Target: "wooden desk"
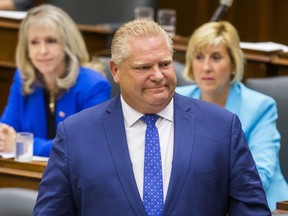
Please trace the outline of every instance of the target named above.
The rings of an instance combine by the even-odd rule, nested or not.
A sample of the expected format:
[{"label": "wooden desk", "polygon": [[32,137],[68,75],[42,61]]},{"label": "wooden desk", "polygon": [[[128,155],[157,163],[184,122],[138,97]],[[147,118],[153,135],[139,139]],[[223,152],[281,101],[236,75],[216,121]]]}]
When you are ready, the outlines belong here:
[{"label": "wooden desk", "polygon": [[276,202],[278,203],[276,205],[277,209],[284,210],[288,211],[288,201],[284,201],[280,202]]},{"label": "wooden desk", "polygon": [[276,206],[276,210],[272,212],[272,215],[275,216],[277,215],[282,216],[280,215],[287,216],[288,214],[288,201],[283,201],[281,202],[277,202]]},{"label": "wooden desk", "polygon": [[248,66],[253,64],[264,65],[264,76],[271,76],[288,75],[288,54],[283,52],[279,50],[279,51],[268,52],[251,50],[243,49],[244,55],[245,53],[245,58],[248,64],[247,63]]},{"label": "wooden desk", "polygon": [[38,184],[40,183],[42,176],[42,174],[47,164],[47,162],[37,162],[35,161],[27,163],[23,163],[14,161],[14,159],[0,159],[0,187],[17,187],[38,190]]}]

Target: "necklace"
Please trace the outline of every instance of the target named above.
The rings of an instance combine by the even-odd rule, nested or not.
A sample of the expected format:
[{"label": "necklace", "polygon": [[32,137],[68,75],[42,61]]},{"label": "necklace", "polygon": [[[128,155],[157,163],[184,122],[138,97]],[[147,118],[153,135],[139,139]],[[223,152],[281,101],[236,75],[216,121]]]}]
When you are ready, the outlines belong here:
[{"label": "necklace", "polygon": [[49,108],[51,113],[54,114],[55,110],[55,94],[54,93],[50,93],[49,100]]}]

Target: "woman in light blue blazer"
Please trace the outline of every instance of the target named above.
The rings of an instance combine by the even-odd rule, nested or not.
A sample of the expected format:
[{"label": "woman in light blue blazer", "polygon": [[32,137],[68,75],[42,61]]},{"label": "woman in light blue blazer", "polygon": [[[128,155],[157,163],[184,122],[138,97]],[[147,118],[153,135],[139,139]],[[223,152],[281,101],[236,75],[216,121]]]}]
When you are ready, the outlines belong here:
[{"label": "woman in light blue blazer", "polygon": [[8,101],[0,120],[0,151],[8,151],[12,149],[13,141],[16,132],[32,132],[34,135],[34,155],[49,156],[51,145],[51,140],[55,137],[57,124],[69,116],[84,109],[100,103],[110,98],[111,90],[111,84],[99,73],[83,66],[89,61],[89,56],[82,36],[72,19],[62,10],[54,6],[48,5],[42,5],[32,9],[28,12],[27,17],[22,21],[19,32],[19,36],[16,54],[16,63],[18,68],[15,73],[9,96]]},{"label": "woman in light blue blazer", "polygon": [[255,91],[248,88],[241,82],[244,69],[244,60],[243,53],[240,47],[240,40],[236,29],[229,23],[225,21],[207,23],[199,27],[192,35],[190,39],[186,55],[185,76],[189,79],[195,81],[196,85],[191,85],[179,87],[175,90],[180,94],[214,103],[219,105],[238,115],[241,121],[243,130],[254,159],[266,193],[268,203],[271,210],[275,210],[277,201],[288,200],[288,186],[282,174],[279,161],[280,135],[276,127],[277,113],[276,102],[270,97]]}]

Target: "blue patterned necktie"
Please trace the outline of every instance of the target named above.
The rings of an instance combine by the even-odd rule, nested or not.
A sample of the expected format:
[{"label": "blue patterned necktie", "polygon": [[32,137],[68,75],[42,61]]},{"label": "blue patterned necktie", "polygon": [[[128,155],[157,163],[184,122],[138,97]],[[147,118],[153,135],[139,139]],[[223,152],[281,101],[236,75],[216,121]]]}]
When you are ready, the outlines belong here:
[{"label": "blue patterned necktie", "polygon": [[163,191],[162,168],[161,159],[160,144],[159,139],[158,130],[155,124],[159,116],[154,114],[152,115],[147,115],[141,116],[141,120],[145,122],[147,126],[145,136],[145,148],[144,171],[144,177],[143,198],[143,202],[146,212],[147,216],[161,216],[163,208]]}]

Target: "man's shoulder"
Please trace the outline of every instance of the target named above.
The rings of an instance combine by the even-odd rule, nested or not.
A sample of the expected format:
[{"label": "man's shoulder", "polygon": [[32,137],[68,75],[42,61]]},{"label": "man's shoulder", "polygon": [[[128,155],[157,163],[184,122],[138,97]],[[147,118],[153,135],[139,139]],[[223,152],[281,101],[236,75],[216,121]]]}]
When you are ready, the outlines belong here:
[{"label": "man's shoulder", "polygon": [[213,103],[207,102],[199,99],[188,97],[190,96],[185,96],[178,93],[175,93],[175,98],[174,96],[175,101],[175,105],[178,106],[182,107],[184,109],[190,109],[201,112],[206,112],[209,110],[212,112],[218,112],[231,113],[231,112],[224,108],[217,105]]},{"label": "man's shoulder", "polygon": [[175,102],[174,103],[175,108],[179,111],[179,110],[190,113],[190,114],[195,116],[195,118],[202,122],[206,121],[208,118],[210,122],[219,122],[217,123],[224,122],[229,122],[233,119],[235,114],[234,114],[226,109],[215,104],[204,101],[198,99],[192,98],[178,94],[176,93],[174,97]]},{"label": "man's shoulder", "polygon": [[92,122],[102,121],[101,120],[102,118],[109,114],[109,112],[108,112],[115,103],[116,98],[113,98],[93,106],[82,110],[66,118],[63,122],[66,125],[78,125],[88,124]]}]

